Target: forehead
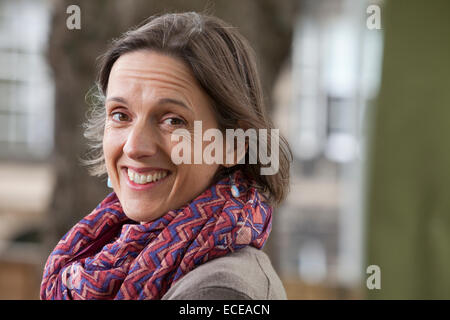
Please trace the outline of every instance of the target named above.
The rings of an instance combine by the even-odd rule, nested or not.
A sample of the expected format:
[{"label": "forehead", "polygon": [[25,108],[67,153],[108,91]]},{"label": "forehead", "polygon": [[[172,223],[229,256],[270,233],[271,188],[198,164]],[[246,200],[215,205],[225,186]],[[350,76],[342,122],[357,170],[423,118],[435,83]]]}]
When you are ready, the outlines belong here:
[{"label": "forehead", "polygon": [[187,65],[182,60],[159,53],[147,50],[141,50],[124,54],[114,63],[109,76],[107,95],[127,95],[133,91],[160,92],[176,93],[184,96],[189,99],[196,98],[204,94],[200,86]]}]

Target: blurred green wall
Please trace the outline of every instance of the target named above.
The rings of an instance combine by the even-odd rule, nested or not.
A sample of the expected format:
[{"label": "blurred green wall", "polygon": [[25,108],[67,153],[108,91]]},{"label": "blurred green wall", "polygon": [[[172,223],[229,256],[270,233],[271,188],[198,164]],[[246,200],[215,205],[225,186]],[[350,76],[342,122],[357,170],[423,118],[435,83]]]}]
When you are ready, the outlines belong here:
[{"label": "blurred green wall", "polygon": [[417,0],[387,0],[381,11],[385,36],[382,83],[376,108],[372,115],[372,138],[369,150],[367,209],[368,252],[366,266],[373,264],[381,267],[381,290],[368,290],[368,297],[374,299],[413,299],[450,298],[450,1],[444,0],[431,1]]}]

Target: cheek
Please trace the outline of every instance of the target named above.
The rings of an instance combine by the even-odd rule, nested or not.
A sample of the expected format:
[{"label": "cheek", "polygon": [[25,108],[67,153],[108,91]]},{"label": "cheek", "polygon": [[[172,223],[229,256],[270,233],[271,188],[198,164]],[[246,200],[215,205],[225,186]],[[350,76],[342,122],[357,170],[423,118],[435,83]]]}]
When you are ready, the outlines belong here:
[{"label": "cheek", "polygon": [[[177,161],[178,158],[182,158],[185,156],[185,152],[190,155],[193,154],[194,145],[189,135],[184,135],[176,134],[176,139],[172,140],[172,133],[163,137],[161,141],[160,146],[162,152],[162,156],[167,158],[171,165],[178,167],[178,171],[182,167],[187,163],[175,164],[180,162]],[[173,152],[174,159],[172,159],[172,154]]]},{"label": "cheek", "polygon": [[122,153],[124,141],[125,141],[123,135],[111,129],[105,129],[103,140],[103,151],[106,165],[109,171],[113,167],[118,158]]}]

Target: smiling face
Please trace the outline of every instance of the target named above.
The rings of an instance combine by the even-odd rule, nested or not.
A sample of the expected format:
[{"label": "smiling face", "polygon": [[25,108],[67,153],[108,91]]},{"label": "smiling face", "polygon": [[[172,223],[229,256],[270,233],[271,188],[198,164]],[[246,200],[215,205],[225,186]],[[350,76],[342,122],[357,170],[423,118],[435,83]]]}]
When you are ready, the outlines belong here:
[{"label": "smiling face", "polygon": [[106,119],[103,143],[103,148],[107,172],[125,213],[130,219],[140,222],[148,222],[160,217],[169,210],[178,208],[192,200],[209,186],[219,166],[218,164],[185,164],[175,165],[171,160],[171,150],[179,141],[171,141],[171,134],[176,129],[187,129],[193,138],[194,121],[202,121],[203,130],[218,127],[207,96],[201,88],[189,68],[181,60],[148,50],[141,50],[122,55],[114,64],[110,73],[106,98]]}]

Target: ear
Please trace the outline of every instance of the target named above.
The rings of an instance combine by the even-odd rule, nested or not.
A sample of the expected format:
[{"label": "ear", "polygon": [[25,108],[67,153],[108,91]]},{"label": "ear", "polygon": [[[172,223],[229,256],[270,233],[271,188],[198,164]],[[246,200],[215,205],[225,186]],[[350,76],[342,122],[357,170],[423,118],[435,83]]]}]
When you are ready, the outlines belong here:
[{"label": "ear", "polygon": [[[248,142],[245,138],[245,148],[238,148],[237,143],[237,137],[233,137],[234,141],[228,141],[228,139],[225,139],[225,149],[223,152],[224,157],[223,166],[229,168],[233,167],[237,164],[244,164],[245,160],[245,156],[248,150]],[[237,120],[237,123],[235,127],[235,130],[239,128],[245,131],[248,126],[248,124],[241,120]],[[234,142],[233,143],[234,148],[231,148],[230,142]],[[228,159],[233,159],[232,163],[229,161],[225,161]]]},{"label": "ear", "polygon": [[[245,160],[245,156],[248,150],[248,144],[247,140],[245,143],[245,147],[244,149],[240,148],[238,148],[236,141],[233,144],[234,148],[231,148],[229,140],[228,142],[227,140],[224,147],[225,149],[223,153],[224,157],[223,162],[222,162],[224,167],[230,168],[236,165],[237,164],[244,164]],[[227,162],[227,159],[233,159],[232,163]]]}]

